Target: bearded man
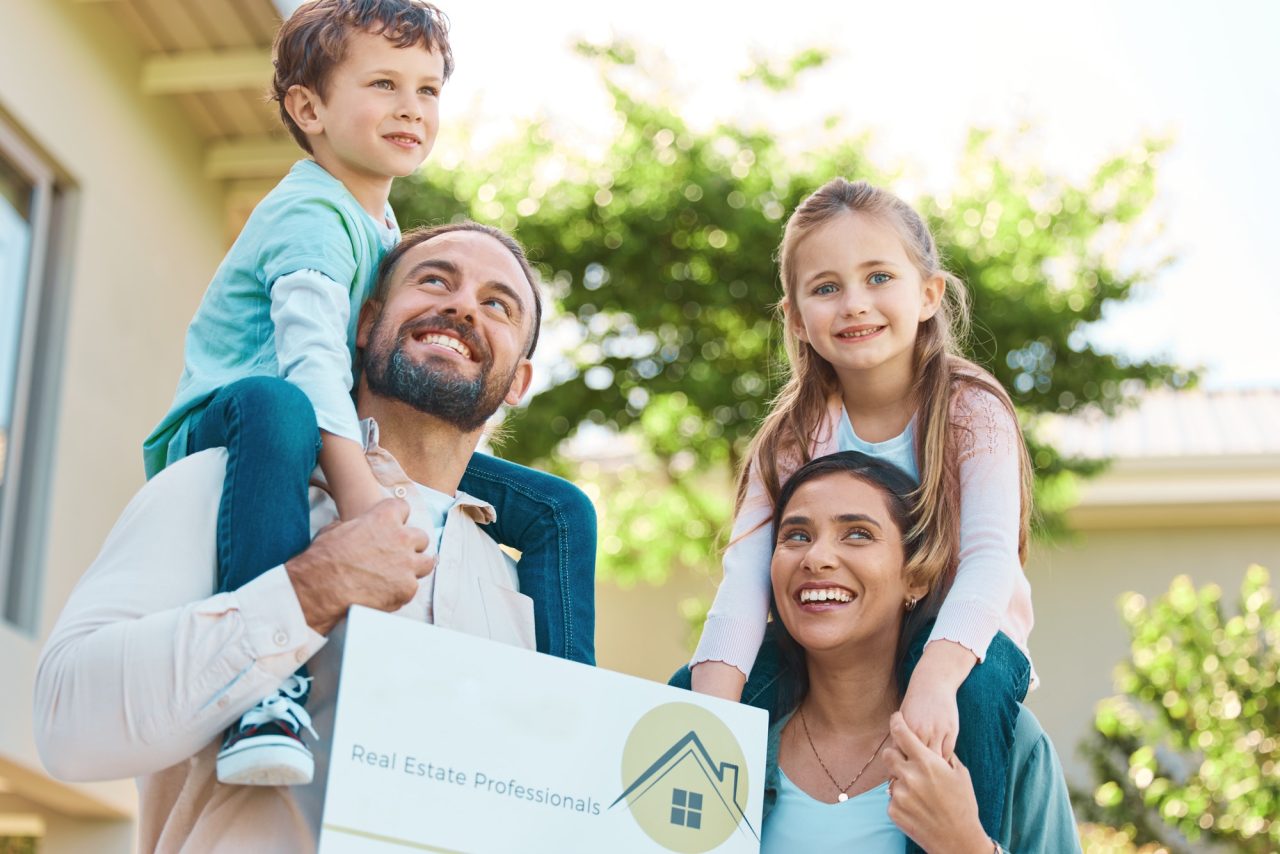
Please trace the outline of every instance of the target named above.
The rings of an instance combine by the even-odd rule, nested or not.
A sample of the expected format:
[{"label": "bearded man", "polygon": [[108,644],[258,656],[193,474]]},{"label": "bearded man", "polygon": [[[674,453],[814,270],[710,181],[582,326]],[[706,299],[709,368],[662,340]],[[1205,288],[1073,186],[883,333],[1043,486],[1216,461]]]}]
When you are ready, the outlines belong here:
[{"label": "bearded man", "polygon": [[[374,295],[361,314],[357,338],[365,367],[355,395],[367,457],[388,498],[363,516],[341,523],[318,470],[312,491],[312,544],[306,551],[232,592],[214,595],[215,527],[225,468],[225,449],[213,448],[182,460],[148,482],[130,504],[66,605],[42,653],[36,684],[36,739],[43,761],[54,775],[71,781],[138,777],[140,851],[315,851],[319,830],[345,614],[355,603],[532,649],[537,619],[589,603],[591,579],[572,580],[573,591],[546,583],[522,592],[514,564],[479,526],[494,520],[494,508],[457,490],[487,420],[503,402],[516,404],[529,386],[542,304],[525,255],[515,240],[497,229],[468,222],[409,232],[386,259]],[[305,712],[281,707],[281,721],[318,730],[315,783],[292,787],[219,785],[214,771],[220,733],[242,713],[285,682],[305,662],[314,680]]]}]

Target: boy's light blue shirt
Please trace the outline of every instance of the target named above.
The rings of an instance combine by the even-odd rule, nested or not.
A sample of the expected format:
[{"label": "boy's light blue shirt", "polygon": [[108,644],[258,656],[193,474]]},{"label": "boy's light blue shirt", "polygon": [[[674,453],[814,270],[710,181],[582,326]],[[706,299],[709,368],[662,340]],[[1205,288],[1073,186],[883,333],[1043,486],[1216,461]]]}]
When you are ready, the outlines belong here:
[{"label": "boy's light blue shirt", "polygon": [[386,224],[377,223],[340,182],[312,160],[300,160],[252,212],[243,229],[216,272],[189,327],[185,344],[184,367],[171,409],[144,442],[144,462],[148,479],[185,455],[191,421],[221,387],[249,376],[280,376],[271,311],[271,288],[280,277],[302,270],[313,270],[348,288],[350,306],[346,343],[353,358],[359,310],[371,292],[379,262],[400,235],[389,205],[386,211]]}]

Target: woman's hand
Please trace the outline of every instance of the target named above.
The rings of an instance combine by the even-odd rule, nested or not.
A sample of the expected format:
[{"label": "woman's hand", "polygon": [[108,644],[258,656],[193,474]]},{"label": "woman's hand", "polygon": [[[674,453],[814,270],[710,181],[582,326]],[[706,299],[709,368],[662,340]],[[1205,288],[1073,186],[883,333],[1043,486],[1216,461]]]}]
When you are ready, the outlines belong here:
[{"label": "woman's hand", "polygon": [[892,715],[889,728],[895,745],[885,749],[884,756],[890,775],[890,791],[889,816],[899,828],[926,851],[945,851],[957,854],[992,854],[994,845],[981,826],[976,800],[968,770],[952,755],[948,761],[929,748],[907,725],[902,712]]}]

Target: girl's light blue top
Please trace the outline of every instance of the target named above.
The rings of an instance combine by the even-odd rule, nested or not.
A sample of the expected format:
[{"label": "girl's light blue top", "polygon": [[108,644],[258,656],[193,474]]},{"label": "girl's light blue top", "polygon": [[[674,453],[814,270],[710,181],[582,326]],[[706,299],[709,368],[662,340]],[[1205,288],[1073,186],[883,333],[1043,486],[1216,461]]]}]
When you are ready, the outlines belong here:
[{"label": "girl's light blue top", "polygon": [[887,782],[840,803],[830,804],[816,800],[797,787],[779,767],[779,785],[776,802],[764,824],[761,840],[761,854],[801,854],[805,852],[845,851],[863,854],[904,854],[907,838],[888,817],[889,793]]},{"label": "girl's light blue top", "polygon": [[839,451],[858,451],[893,465],[900,469],[918,484],[920,480],[915,456],[914,416],[901,434],[881,442],[867,442],[858,437],[854,431],[847,412],[842,407],[841,418],[837,428],[837,443]]}]

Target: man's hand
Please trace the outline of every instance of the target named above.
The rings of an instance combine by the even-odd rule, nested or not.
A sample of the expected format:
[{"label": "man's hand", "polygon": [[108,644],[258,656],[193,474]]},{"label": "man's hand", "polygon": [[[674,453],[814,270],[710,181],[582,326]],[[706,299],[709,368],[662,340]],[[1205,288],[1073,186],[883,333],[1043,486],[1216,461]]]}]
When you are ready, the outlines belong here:
[{"label": "man's hand", "polygon": [[397,610],[411,600],[418,590],[418,580],[434,570],[436,555],[426,553],[430,539],[424,531],[406,524],[410,506],[402,499],[389,498],[380,502],[367,512],[353,519],[327,527],[319,533],[308,549],[285,564],[308,625],[319,634],[327,635],[352,605],[358,604],[388,612]]},{"label": "man's hand", "polygon": [[902,712],[892,715],[889,728],[895,745],[886,749],[884,755],[890,776],[889,818],[925,851],[946,851],[958,854],[990,854],[995,847],[982,828],[970,776],[966,768],[953,755],[948,761],[932,750],[906,725]]}]

